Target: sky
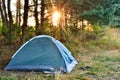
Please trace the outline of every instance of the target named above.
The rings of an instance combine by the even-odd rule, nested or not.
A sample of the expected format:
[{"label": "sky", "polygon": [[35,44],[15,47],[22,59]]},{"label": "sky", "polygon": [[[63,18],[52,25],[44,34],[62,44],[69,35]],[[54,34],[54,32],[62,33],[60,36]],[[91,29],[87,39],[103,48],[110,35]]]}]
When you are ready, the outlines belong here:
[{"label": "sky", "polygon": [[[58,24],[60,16],[60,13],[56,11],[55,12],[54,14],[53,12],[52,21],[53,25],[57,26],[56,25]],[[18,0],[11,0],[11,10],[13,15],[16,15],[16,1]],[[28,26],[35,26],[35,21],[34,16],[30,16],[32,17],[28,17]],[[24,0],[22,2],[22,4],[24,4]],[[32,2],[28,2],[31,4],[32,4]],[[20,11],[23,12],[23,10]],[[30,1],[31,1],[32,0],[30,0]]]},{"label": "sky", "polygon": [[[16,1],[18,0],[11,0],[11,10],[13,15],[16,15]],[[35,26],[35,24],[34,17],[32,17],[28,19],[28,25],[31,26]],[[24,3],[24,2],[25,1],[21,2]],[[21,9],[21,11],[22,11],[22,10]]]},{"label": "sky", "polygon": [[11,11],[15,11],[16,9],[16,0],[11,0]]}]

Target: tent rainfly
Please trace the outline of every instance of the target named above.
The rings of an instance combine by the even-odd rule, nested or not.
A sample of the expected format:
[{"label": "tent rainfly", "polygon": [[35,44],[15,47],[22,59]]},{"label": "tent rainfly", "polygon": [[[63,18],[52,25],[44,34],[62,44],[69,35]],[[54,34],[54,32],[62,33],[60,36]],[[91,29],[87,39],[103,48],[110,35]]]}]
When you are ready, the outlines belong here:
[{"label": "tent rainfly", "polygon": [[53,73],[57,70],[59,70],[64,73],[70,73],[73,69],[78,63],[72,55],[70,51],[59,41],[52,37],[47,35],[40,35],[35,37],[34,37],[21,46],[12,57],[10,62],[8,64],[4,69],[4,70],[8,70],[12,71],[10,70],[26,71],[39,71]]}]

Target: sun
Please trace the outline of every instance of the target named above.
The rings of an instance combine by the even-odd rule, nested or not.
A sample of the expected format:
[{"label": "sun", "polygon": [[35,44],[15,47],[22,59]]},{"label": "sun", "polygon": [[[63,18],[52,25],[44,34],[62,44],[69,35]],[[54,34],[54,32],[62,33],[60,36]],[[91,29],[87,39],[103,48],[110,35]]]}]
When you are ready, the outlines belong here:
[{"label": "sun", "polygon": [[59,24],[60,18],[61,15],[59,11],[54,11],[52,15],[52,22],[54,26],[57,26]]}]

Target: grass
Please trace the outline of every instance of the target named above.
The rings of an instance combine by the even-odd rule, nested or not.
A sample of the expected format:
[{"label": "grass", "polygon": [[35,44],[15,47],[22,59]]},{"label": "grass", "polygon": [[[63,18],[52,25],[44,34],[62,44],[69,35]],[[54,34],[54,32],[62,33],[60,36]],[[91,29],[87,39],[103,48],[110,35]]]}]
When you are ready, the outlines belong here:
[{"label": "grass", "polygon": [[[41,73],[29,72],[31,73],[16,72],[18,73],[12,72],[8,75],[10,76],[5,76],[1,75],[0,78],[0,80],[50,80],[48,79],[54,80],[54,76],[50,75],[44,75]],[[9,73],[8,71],[7,73]],[[23,74],[24,74],[24,75],[23,76]]]},{"label": "grass", "polygon": [[2,22],[0,18],[0,35],[2,34],[2,23],[1,22]]},{"label": "grass", "polygon": [[[67,40],[69,41],[64,43],[73,54],[76,59],[77,59],[78,63],[78,64],[73,71],[69,74],[44,74],[40,72],[23,72],[7,71],[3,71],[2,68],[7,64],[10,59],[10,58],[13,54],[18,48],[18,45],[17,47],[15,46],[6,45],[0,46],[0,80],[120,80],[120,40],[120,34],[118,29],[107,29],[104,36],[100,37],[99,39],[86,41],[86,40],[82,42],[81,40],[81,36],[71,36],[69,40]],[[115,34],[112,34],[113,33]],[[112,37],[113,36],[115,37]]]},{"label": "grass", "polygon": [[98,79],[103,80],[106,78],[106,80],[111,80],[115,78],[117,79],[115,80],[119,80],[120,78],[120,67],[119,69],[120,65],[119,66],[120,62],[120,56],[118,56],[120,51],[118,50],[114,50],[116,51],[103,51],[96,53],[97,52],[93,53],[91,53],[87,54],[89,53],[82,55],[84,54],[80,55],[81,57],[80,56],[80,61],[77,67],[75,68],[77,68],[76,71],[78,71],[78,74],[76,74],[85,78],[90,78],[90,80],[100,80]]}]

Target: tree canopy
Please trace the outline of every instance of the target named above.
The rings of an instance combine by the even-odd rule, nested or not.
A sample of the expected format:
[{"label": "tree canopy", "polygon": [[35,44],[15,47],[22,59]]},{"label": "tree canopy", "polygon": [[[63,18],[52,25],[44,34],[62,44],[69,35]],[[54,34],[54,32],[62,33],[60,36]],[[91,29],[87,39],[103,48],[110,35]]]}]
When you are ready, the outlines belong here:
[{"label": "tree canopy", "polygon": [[[104,25],[115,26],[119,27],[120,25],[120,0],[23,0],[25,1],[20,0],[16,0],[14,4],[16,8],[15,8],[16,10],[14,12],[10,9],[13,7],[11,7],[13,0],[0,0],[0,11],[2,22],[2,34],[9,39],[10,43],[14,38],[15,37],[20,36],[23,41],[27,39],[28,35],[29,37],[32,36],[42,34],[49,34],[55,36],[62,36],[63,32],[67,33],[65,32],[70,29],[66,29],[69,28],[74,32],[77,32],[78,30],[78,26],[81,26],[83,30],[84,26],[84,21],[87,21],[89,24],[94,25]],[[59,22],[55,27],[52,22],[52,17],[55,11],[59,12],[60,13]],[[30,23],[31,23],[33,27],[30,27],[32,26],[27,24]],[[31,30],[32,31],[34,32],[31,34],[29,34]],[[7,5],[5,4],[6,2],[7,4]]]}]

